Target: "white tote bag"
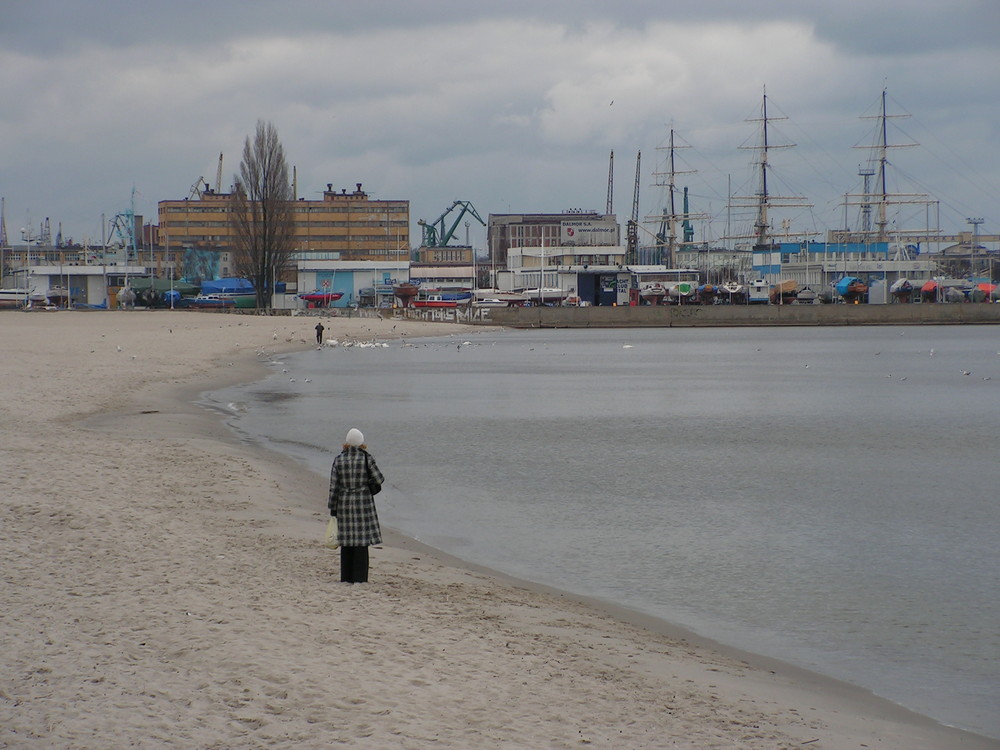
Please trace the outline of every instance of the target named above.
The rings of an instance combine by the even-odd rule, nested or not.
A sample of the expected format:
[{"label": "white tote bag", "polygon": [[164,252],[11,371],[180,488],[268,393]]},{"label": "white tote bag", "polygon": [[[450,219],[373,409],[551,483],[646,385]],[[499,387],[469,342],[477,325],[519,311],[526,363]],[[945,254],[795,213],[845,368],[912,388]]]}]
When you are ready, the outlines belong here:
[{"label": "white tote bag", "polygon": [[331,549],[335,549],[340,548],[338,523],[336,517],[331,517],[327,526],[325,534],[325,546]]}]

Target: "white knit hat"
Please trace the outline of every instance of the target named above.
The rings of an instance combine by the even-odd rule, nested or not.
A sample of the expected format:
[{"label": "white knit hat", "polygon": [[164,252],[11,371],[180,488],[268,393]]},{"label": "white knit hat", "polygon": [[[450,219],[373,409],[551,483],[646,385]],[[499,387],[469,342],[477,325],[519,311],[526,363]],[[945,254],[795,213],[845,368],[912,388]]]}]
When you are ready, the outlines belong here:
[{"label": "white knit hat", "polygon": [[355,428],[351,428],[347,434],[345,441],[347,445],[358,447],[364,443],[364,437],[361,431]]}]

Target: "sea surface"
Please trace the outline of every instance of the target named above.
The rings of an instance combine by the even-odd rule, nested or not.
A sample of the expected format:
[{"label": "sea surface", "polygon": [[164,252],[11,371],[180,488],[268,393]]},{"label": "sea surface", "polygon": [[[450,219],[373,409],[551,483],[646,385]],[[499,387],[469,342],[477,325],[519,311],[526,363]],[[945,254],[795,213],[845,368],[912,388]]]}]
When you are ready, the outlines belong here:
[{"label": "sea surface", "polygon": [[361,428],[388,481],[377,502],[383,523],[454,555],[513,575],[642,611],[733,646],[787,661],[850,682],[951,725],[1000,738],[1000,331],[993,326],[484,331],[472,335],[388,342],[388,346],[324,348],[281,357],[268,380],[209,394],[207,403],[228,413],[231,426],[247,439],[291,455],[324,476],[349,427]]}]

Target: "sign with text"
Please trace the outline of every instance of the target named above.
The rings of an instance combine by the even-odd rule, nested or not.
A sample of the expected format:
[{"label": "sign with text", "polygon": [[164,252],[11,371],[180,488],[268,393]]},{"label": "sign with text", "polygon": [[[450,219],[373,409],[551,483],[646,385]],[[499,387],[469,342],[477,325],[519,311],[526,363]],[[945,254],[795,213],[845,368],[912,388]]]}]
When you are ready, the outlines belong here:
[{"label": "sign with text", "polygon": [[618,224],[612,220],[564,219],[561,223],[561,237],[560,241],[562,245],[591,246],[614,246],[618,244]]}]

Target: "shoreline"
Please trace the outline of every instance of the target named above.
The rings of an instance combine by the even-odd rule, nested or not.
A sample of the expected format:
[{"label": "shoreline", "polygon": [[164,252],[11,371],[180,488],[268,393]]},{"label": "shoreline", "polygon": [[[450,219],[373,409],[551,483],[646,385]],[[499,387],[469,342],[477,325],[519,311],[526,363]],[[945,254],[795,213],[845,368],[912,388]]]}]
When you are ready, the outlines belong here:
[{"label": "shoreline", "polygon": [[[138,744],[279,746],[364,741],[380,746],[566,746],[587,741],[598,746],[769,747],[998,748],[1000,742],[950,728],[847,683],[708,641],[653,617],[517,579],[460,560],[385,528],[386,542],[372,552],[372,583],[365,587],[340,587],[336,556],[323,549],[325,479],[284,455],[241,440],[218,413],[196,403],[201,394],[263,376],[259,346],[283,353],[312,346],[297,334],[275,340],[269,333],[284,326],[311,334],[308,319],[253,319],[221,360],[212,348],[243,324],[197,312],[175,358],[162,346],[162,326],[189,324],[171,313],[66,313],[84,319],[45,315],[16,333],[5,319],[0,338],[9,354],[46,343],[36,362],[5,367],[19,403],[6,411],[23,429],[4,433],[4,526],[13,541],[4,554],[7,577],[21,584],[2,626],[6,643],[17,643],[4,658],[0,741],[41,748],[54,742],[97,747],[130,739]],[[405,321],[406,337],[476,330]],[[372,320],[330,318],[328,336],[344,325],[371,333]],[[37,476],[39,444],[61,459]],[[102,355],[81,374],[69,367],[74,356]],[[153,359],[159,360],[138,374],[121,355]],[[120,343],[100,341],[114,328]]]}]

